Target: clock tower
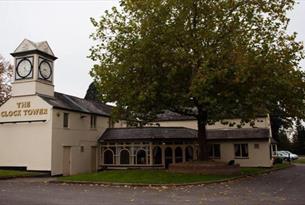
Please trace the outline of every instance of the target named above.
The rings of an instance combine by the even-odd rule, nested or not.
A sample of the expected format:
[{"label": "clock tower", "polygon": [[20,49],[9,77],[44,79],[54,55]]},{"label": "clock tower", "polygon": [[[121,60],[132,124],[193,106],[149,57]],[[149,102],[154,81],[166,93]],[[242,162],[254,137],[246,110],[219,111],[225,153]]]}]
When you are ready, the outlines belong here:
[{"label": "clock tower", "polygon": [[57,59],[46,41],[36,43],[26,39],[24,39],[21,43],[11,55],[14,57],[15,63],[15,68],[13,74],[14,78],[14,82],[12,84],[12,96],[22,96],[40,94],[51,96],[54,96],[54,86],[53,82],[54,80],[53,75],[54,61]]}]

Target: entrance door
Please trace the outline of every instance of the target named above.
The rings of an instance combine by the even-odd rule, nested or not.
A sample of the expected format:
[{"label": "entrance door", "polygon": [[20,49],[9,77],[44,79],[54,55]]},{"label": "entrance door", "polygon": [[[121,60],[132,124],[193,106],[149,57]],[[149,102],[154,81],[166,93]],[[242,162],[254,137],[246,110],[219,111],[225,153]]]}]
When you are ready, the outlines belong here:
[{"label": "entrance door", "polygon": [[71,171],[71,147],[69,146],[64,146],[63,149],[63,176],[69,176]]},{"label": "entrance door", "polygon": [[97,168],[96,164],[97,158],[97,147],[91,147],[91,170],[92,172],[96,172]]}]

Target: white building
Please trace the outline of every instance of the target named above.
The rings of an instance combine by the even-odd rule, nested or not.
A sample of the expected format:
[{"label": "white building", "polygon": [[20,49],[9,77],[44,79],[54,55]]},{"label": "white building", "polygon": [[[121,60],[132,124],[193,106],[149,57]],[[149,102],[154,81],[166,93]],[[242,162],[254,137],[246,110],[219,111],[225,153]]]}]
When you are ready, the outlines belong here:
[{"label": "white building", "polygon": [[54,92],[53,78],[55,57],[47,42],[43,42],[35,43],[25,39],[12,54],[15,59],[14,80],[12,87],[12,97],[4,104],[0,108],[0,167],[16,167],[20,168],[24,167],[28,170],[41,171],[49,171],[52,175],[71,174],[94,171],[97,169],[97,139],[104,130],[109,127],[109,123],[111,107],[60,93]]},{"label": "white building", "polygon": [[[85,172],[91,172],[103,167],[165,167],[170,163],[177,163],[195,159],[197,155],[196,120],[173,114],[161,115],[154,123],[162,127],[126,128],[124,124],[118,122],[113,129],[110,117],[112,106],[86,100],[60,93],[54,92],[53,78],[55,57],[47,42],[35,43],[25,39],[12,54],[15,59],[14,80],[12,84],[12,97],[0,107],[0,168],[22,168],[33,171],[46,171],[53,175],[67,175]],[[257,128],[251,128],[246,125],[247,129],[239,129],[225,126],[220,123],[208,127],[208,139],[212,147],[210,151],[212,159],[226,162],[233,159],[242,166],[263,166],[268,167],[272,166],[272,153],[273,149],[269,118],[267,116],[256,119]],[[238,121],[233,119],[229,122]]]}]

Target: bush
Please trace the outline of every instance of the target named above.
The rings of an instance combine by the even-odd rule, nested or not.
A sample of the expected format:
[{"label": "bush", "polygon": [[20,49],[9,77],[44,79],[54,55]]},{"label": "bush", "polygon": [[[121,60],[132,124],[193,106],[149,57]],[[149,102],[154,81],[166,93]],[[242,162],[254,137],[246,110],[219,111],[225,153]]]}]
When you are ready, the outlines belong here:
[{"label": "bush", "polygon": [[278,157],[276,159],[275,157],[273,164],[282,164],[283,163],[283,159]]}]

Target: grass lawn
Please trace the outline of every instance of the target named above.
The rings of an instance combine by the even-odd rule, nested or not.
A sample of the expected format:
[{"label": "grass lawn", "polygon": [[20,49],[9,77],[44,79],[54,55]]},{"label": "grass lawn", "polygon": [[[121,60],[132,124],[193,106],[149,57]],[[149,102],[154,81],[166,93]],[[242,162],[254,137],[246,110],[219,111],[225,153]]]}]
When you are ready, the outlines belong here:
[{"label": "grass lawn", "polygon": [[7,170],[0,170],[0,180],[1,178],[12,177],[18,177],[33,176],[38,174],[36,173],[23,171]]},{"label": "grass lawn", "polygon": [[298,159],[293,161],[293,163],[298,163],[305,164],[305,158],[300,158]]},{"label": "grass lawn", "polygon": [[289,167],[289,164],[287,163],[283,163],[281,164],[275,164],[273,167],[273,168],[254,167],[242,167],[241,170],[241,175],[255,175],[263,173],[267,171],[273,170],[276,169],[283,169]]},{"label": "grass lawn", "polygon": [[[82,174],[64,177],[60,177],[59,180],[66,181],[77,181],[100,182],[123,183],[150,184],[178,184],[200,182],[208,182],[228,179],[236,177],[236,175],[231,176],[211,175],[190,174],[176,173],[170,172],[166,170],[109,170],[105,171],[95,173]],[[271,169],[272,168],[241,168],[241,175],[250,175],[258,174],[262,173]],[[274,167],[279,168],[284,168],[288,166],[287,164],[281,164]]]},{"label": "grass lawn", "polygon": [[108,170],[105,171],[94,173],[76,175],[64,177],[59,178],[62,180],[75,181],[105,182],[126,183],[153,184],[176,184],[198,182],[203,181],[207,182],[210,181],[221,180],[231,178],[233,177],[231,176],[204,175],[194,174],[190,174],[176,173],[170,172],[166,170]]}]

